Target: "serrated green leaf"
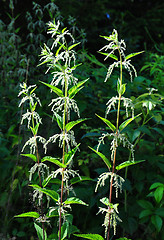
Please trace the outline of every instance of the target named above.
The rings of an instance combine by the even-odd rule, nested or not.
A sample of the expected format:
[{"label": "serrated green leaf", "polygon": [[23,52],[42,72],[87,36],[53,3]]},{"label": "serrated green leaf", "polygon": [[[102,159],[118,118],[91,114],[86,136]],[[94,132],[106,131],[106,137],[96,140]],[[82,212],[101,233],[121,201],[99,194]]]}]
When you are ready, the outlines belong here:
[{"label": "serrated green leaf", "polygon": [[111,58],[117,61],[118,61],[117,55],[116,57],[114,54],[112,54],[101,52],[98,51],[98,53],[99,53],[103,55],[108,56],[106,58],[110,57]]},{"label": "serrated green leaf", "polygon": [[146,209],[153,210],[153,206],[152,203],[146,200],[138,200],[138,204],[143,208]]},{"label": "serrated green leaf", "polygon": [[52,91],[56,93],[59,97],[64,97],[62,90],[50,84],[45,83],[41,81],[40,82],[52,89]]},{"label": "serrated green leaf", "polygon": [[99,200],[104,204],[104,205],[109,206],[109,199],[106,197],[103,198]]},{"label": "serrated green leaf", "polygon": [[66,220],[66,223],[65,221],[61,228],[61,240],[65,239],[67,237],[69,228],[69,224]]},{"label": "serrated green leaf", "polygon": [[40,226],[35,223],[34,222],[34,226],[36,230],[39,240],[44,240],[42,239],[47,240],[47,234],[44,228],[44,239],[43,236],[43,230]]},{"label": "serrated green leaf", "polygon": [[152,217],[151,215],[151,221],[152,223],[156,228],[159,233],[162,227],[163,223],[163,222],[161,217],[157,215],[153,215]]},{"label": "serrated green leaf", "polygon": [[70,46],[69,46],[68,50],[70,50],[76,46],[80,44],[80,42],[74,44]]},{"label": "serrated green leaf", "polygon": [[72,121],[66,124],[65,128],[67,132],[71,130],[74,126],[86,120],[89,120],[86,118],[82,119],[79,119],[75,121]]},{"label": "serrated green leaf", "polygon": [[97,234],[72,234],[75,236],[87,239],[94,240],[104,240],[104,239],[101,235]]},{"label": "serrated green leaf", "polygon": [[148,209],[144,210],[140,213],[139,218],[143,218],[148,216],[151,215],[152,215],[152,211]]},{"label": "serrated green leaf", "polygon": [[161,187],[159,187],[155,190],[154,195],[156,202],[158,203],[162,200],[163,196],[164,188],[162,185]]},{"label": "serrated green leaf", "polygon": [[68,90],[69,99],[70,97],[71,99],[84,87],[81,87],[84,83],[88,81],[88,79],[81,81],[77,84]]},{"label": "serrated green leaf", "polygon": [[110,129],[114,132],[116,129],[116,128],[110,121],[105,118],[103,118],[96,114],[96,116],[98,116],[101,120],[105,122]]},{"label": "serrated green leaf", "polygon": [[88,206],[88,204],[87,204],[78,198],[74,197],[70,197],[72,198],[67,198],[66,202],[65,200],[64,203],[65,204],[78,204]]},{"label": "serrated green leaf", "polygon": [[23,156],[31,158],[33,161],[37,162],[37,157],[33,154],[20,154]]},{"label": "serrated green leaf", "polygon": [[97,154],[97,155],[101,157],[101,158],[105,163],[109,170],[111,168],[111,164],[109,160],[105,155],[100,152],[99,152],[94,149],[90,147],[89,148],[93,151]]},{"label": "serrated green leaf", "polygon": [[89,177],[85,176],[80,176],[80,179],[79,177],[75,177],[70,180],[71,185],[84,181],[92,181],[94,180]]},{"label": "serrated green leaf", "polygon": [[49,196],[55,201],[57,202],[59,199],[59,194],[53,190],[50,190],[39,187],[41,186],[35,185],[30,185],[30,186],[39,191],[44,193],[45,194]]},{"label": "serrated green leaf", "polygon": [[127,60],[131,58],[144,52],[145,51],[139,51],[141,52],[132,53],[126,56],[125,59]]},{"label": "serrated green leaf", "polygon": [[49,162],[53,163],[61,168],[66,168],[67,166],[62,163],[57,159],[59,158],[54,158],[50,156],[46,156],[40,160],[42,161],[41,162],[49,161]]},{"label": "serrated green leaf", "polygon": [[143,113],[141,113],[136,116],[132,118],[130,118],[126,120],[119,126],[119,130],[121,131],[135,119]]},{"label": "serrated green leaf", "polygon": [[65,153],[64,160],[64,161],[66,165],[67,167],[73,159],[73,158],[75,154],[78,149],[78,148],[80,145],[79,143],[78,145],[67,153]]},{"label": "serrated green leaf", "polygon": [[144,162],[146,160],[141,160],[137,161],[128,161],[124,162],[117,166],[116,167],[117,172],[118,171],[126,167],[137,164],[141,162]]},{"label": "serrated green leaf", "polygon": [[39,216],[39,213],[35,212],[25,212],[27,213],[23,213],[15,216],[13,217],[26,217],[39,218],[40,214]]}]

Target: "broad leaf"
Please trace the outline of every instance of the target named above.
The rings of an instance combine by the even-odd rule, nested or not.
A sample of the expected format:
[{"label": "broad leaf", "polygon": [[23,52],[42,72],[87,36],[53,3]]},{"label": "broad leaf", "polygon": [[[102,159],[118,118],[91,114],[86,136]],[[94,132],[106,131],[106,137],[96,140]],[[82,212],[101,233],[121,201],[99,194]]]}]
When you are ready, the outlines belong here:
[{"label": "broad leaf", "polygon": [[161,186],[157,188],[154,193],[154,196],[157,203],[160,203],[161,199],[162,201],[164,191],[164,187],[162,186]]},{"label": "broad leaf", "polygon": [[16,217],[26,217],[39,218],[40,214],[39,216],[39,213],[35,212],[25,212],[27,213],[23,213],[15,216]]},{"label": "broad leaf", "polygon": [[61,240],[65,239],[67,237],[69,228],[69,224],[66,220],[66,223],[65,221],[61,228]]},{"label": "broad leaf", "polygon": [[82,119],[79,119],[75,121],[72,121],[66,124],[65,128],[67,132],[70,130],[76,125],[88,119],[86,118]]},{"label": "broad leaf", "polygon": [[151,221],[156,228],[159,233],[161,229],[163,224],[163,221],[161,217],[157,215],[153,215],[152,217],[151,215]]},{"label": "broad leaf", "polygon": [[142,218],[152,215],[152,211],[148,209],[144,210],[140,213],[139,218]]},{"label": "broad leaf", "polygon": [[35,223],[34,222],[34,226],[36,230],[39,240],[44,240],[42,239],[47,240],[47,234],[44,228],[44,238],[43,235],[43,230],[40,226]]},{"label": "broad leaf", "polygon": [[67,198],[67,199],[65,202],[64,200],[64,204],[77,204],[84,205],[88,206],[88,204],[87,204],[78,198],[74,197],[70,197],[72,198]]},{"label": "broad leaf", "polygon": [[145,51],[141,51],[141,52],[132,53],[126,56],[125,59],[127,60],[131,58],[144,52]]},{"label": "broad leaf", "polygon": [[80,144],[78,144],[78,145],[67,153],[65,153],[64,160],[64,161],[66,165],[66,166],[70,164],[71,160],[72,161],[75,154]]},{"label": "broad leaf", "polygon": [[99,152],[94,149],[90,147],[89,148],[93,151],[99,156],[100,156],[105,163],[108,168],[110,169],[111,168],[111,164],[109,160],[105,155],[100,152]]},{"label": "broad leaf", "polygon": [[56,93],[59,97],[64,97],[62,90],[50,84],[45,83],[41,81],[40,82],[52,89],[52,91]]},{"label": "broad leaf", "polygon": [[96,116],[97,116],[106,123],[109,128],[114,132],[116,129],[116,128],[110,121],[105,118],[103,118],[96,114]]},{"label": "broad leaf", "polygon": [[97,234],[72,234],[75,236],[87,239],[94,240],[104,240],[104,239],[101,235]]},{"label": "broad leaf", "polygon": [[119,126],[119,130],[121,131],[135,119],[141,115],[143,113],[141,113],[136,116],[132,118],[130,118],[126,120]]},{"label": "broad leaf", "polygon": [[146,160],[141,160],[137,161],[128,161],[124,162],[117,166],[116,165],[116,169],[117,171],[126,167],[130,167],[129,166],[137,164],[141,162],[144,162]]},{"label": "broad leaf", "polygon": [[85,80],[84,80],[76,84],[76,85],[69,89],[68,94],[70,99],[71,98],[72,99],[76,94],[76,93],[80,91],[83,87],[81,87],[84,83],[88,81],[88,79],[87,79]]},{"label": "broad leaf", "polygon": [[61,168],[66,168],[66,165],[65,165],[58,160],[58,158],[54,158],[50,156],[45,156],[45,157],[41,159],[41,162],[49,161],[49,162],[53,163]]},{"label": "broad leaf", "polygon": [[33,154],[20,154],[23,156],[31,158],[33,161],[37,162],[37,157]]},{"label": "broad leaf", "polygon": [[151,190],[158,187],[162,187],[163,186],[164,188],[164,184],[163,184],[159,182],[157,182],[153,183],[150,187],[149,190]]},{"label": "broad leaf", "polygon": [[153,210],[154,207],[153,207],[152,203],[146,200],[139,200],[137,201],[140,206],[145,209]]},{"label": "broad leaf", "polygon": [[35,185],[30,185],[30,186],[39,191],[42,192],[50,197],[55,201],[58,201],[59,199],[59,194],[53,190],[49,190],[44,188],[39,187],[41,186]]}]

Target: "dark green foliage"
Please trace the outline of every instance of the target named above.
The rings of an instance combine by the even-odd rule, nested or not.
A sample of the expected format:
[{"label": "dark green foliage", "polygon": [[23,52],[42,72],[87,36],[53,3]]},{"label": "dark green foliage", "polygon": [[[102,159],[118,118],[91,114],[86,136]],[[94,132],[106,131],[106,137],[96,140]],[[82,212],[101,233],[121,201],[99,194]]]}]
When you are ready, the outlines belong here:
[{"label": "dark green foliage", "polygon": [[[54,17],[65,22],[69,22],[69,26],[82,44],[77,46],[79,62],[84,63],[76,69],[76,77],[89,78],[84,89],[76,95],[82,117],[93,119],[85,123],[75,132],[81,143],[81,150],[74,165],[79,169],[81,174],[94,180],[81,182],[79,186],[75,186],[75,191],[81,200],[90,204],[86,209],[75,206],[72,209],[74,217],[73,224],[77,226],[82,232],[103,234],[102,217],[97,214],[99,203],[98,199],[107,194],[107,186],[98,193],[94,194],[96,176],[104,171],[104,165],[99,156],[90,150],[87,145],[96,146],[98,137],[107,129],[101,127],[101,121],[94,112],[103,117],[106,99],[116,94],[117,68],[112,78],[104,85],[103,81],[105,77],[107,66],[97,52],[104,41],[99,35],[107,35],[114,27],[118,29],[119,34],[127,41],[129,53],[144,50],[143,56],[136,57],[137,70],[141,69],[140,73],[127,88],[127,93],[135,102],[137,110],[136,116],[141,110],[143,114],[125,128],[131,142],[135,145],[136,161],[147,160],[141,165],[135,165],[122,175],[128,174],[128,180],[123,184],[124,192],[120,199],[120,216],[123,221],[119,226],[117,237],[126,236],[130,239],[143,240],[143,235],[145,240],[162,239],[164,232],[161,222],[164,218],[163,213],[162,188],[149,189],[152,184],[159,183],[164,184],[164,115],[164,107],[159,102],[164,94],[164,61],[163,28],[164,6],[163,1],[134,1],[128,0],[111,2],[107,0],[85,1],[69,0],[66,5],[64,0],[51,2],[49,6],[50,1],[36,1],[40,4],[26,5],[22,13],[22,1],[15,1],[14,8],[8,6],[9,1],[2,1],[0,28],[0,47],[1,51],[0,62],[0,94],[1,98],[0,115],[0,150],[1,154],[0,161],[0,212],[1,216],[0,221],[1,226],[0,238],[9,239],[13,237],[20,239],[35,239],[37,235],[29,218],[12,219],[14,215],[28,211],[35,212],[37,207],[33,203],[30,188],[26,188],[28,184],[29,168],[34,160],[23,156],[19,157],[22,146],[29,136],[29,132],[23,126],[19,127],[20,113],[17,108],[18,104],[17,96],[19,83],[25,81],[39,86],[38,91],[42,99],[43,108],[39,110],[44,119],[47,128],[40,131],[50,137],[52,132],[49,126],[52,118],[49,109],[43,110],[50,100],[48,90],[39,81],[50,83],[51,79],[50,75],[44,75],[44,67],[36,67],[39,63],[40,46],[47,39],[45,23]],[[126,162],[129,157],[128,153],[125,149],[119,160]],[[109,156],[109,146],[103,146],[102,151],[105,156]],[[57,222],[54,218],[51,230],[48,226],[47,233],[54,231]],[[159,89],[150,96],[147,88]],[[56,147],[49,149],[49,154],[56,152]],[[56,191],[60,183],[56,183],[52,190]],[[113,115],[111,113],[110,122],[115,124]],[[124,74],[125,79],[128,79],[128,75]]]}]

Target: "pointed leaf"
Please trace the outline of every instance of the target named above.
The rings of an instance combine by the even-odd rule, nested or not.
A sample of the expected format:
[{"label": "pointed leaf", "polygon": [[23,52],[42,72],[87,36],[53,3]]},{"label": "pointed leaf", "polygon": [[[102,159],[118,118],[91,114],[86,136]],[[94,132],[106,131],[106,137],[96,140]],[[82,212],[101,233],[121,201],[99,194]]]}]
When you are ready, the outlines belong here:
[{"label": "pointed leaf", "polygon": [[94,149],[90,147],[89,148],[102,158],[102,159],[105,163],[108,168],[110,169],[111,168],[111,164],[108,158],[100,152],[99,152]]},{"label": "pointed leaf", "polygon": [[157,215],[153,215],[152,217],[151,215],[151,221],[156,228],[159,233],[161,229],[163,224],[163,221],[161,217]]},{"label": "pointed leaf", "polygon": [[110,57],[111,58],[117,61],[118,61],[117,55],[116,57],[114,54],[112,54],[100,52],[99,51],[97,52],[103,55],[108,56],[106,58]]},{"label": "pointed leaf", "polygon": [[79,177],[75,177],[70,180],[71,185],[74,184],[79,183],[77,182],[88,181],[93,181],[93,179],[86,176],[80,176],[80,179]]},{"label": "pointed leaf", "polygon": [[154,196],[157,203],[161,203],[159,202],[161,201],[163,197],[164,187],[162,186],[161,186],[157,188],[154,193]]},{"label": "pointed leaf", "polygon": [[65,239],[67,237],[69,228],[69,224],[66,220],[66,223],[65,221],[61,228],[61,240]]},{"label": "pointed leaf", "polygon": [[62,90],[50,84],[45,83],[41,81],[40,82],[52,89],[52,91],[56,93],[59,97],[64,97]]},{"label": "pointed leaf", "polygon": [[137,201],[140,206],[145,209],[153,210],[154,207],[153,207],[152,203],[146,200],[139,200]]},{"label": "pointed leaf", "polygon": [[71,88],[70,88],[68,92],[69,96],[69,98],[73,99],[72,98],[76,95],[76,93],[80,91],[83,87],[81,87],[84,83],[88,81],[88,79],[84,80],[80,82]]},{"label": "pointed leaf", "polygon": [[61,168],[66,168],[66,165],[65,165],[58,160],[58,158],[54,158],[50,156],[45,156],[45,157],[41,159],[41,162],[49,161],[49,162],[53,163]]},{"label": "pointed leaf", "polygon": [[36,162],[37,162],[37,157],[33,154],[21,154],[22,156],[29,157],[30,158]]},{"label": "pointed leaf", "polygon": [[15,216],[13,217],[26,217],[39,218],[40,217],[39,213],[35,212],[25,212],[27,213],[23,213]]},{"label": "pointed leaf", "polygon": [[70,197],[72,198],[67,198],[67,199],[65,202],[64,200],[64,204],[77,204],[84,205],[88,206],[88,204],[87,204],[78,198],[74,197]]},{"label": "pointed leaf", "polygon": [[157,182],[153,183],[150,187],[149,190],[151,190],[158,187],[162,187],[163,186],[164,188],[164,184],[163,184],[159,182]]},{"label": "pointed leaf", "polygon": [[144,52],[145,51],[141,51],[141,52],[132,53],[126,56],[125,59],[127,60],[131,58]]},{"label": "pointed leaf", "polygon": [[67,49],[70,50],[76,46],[80,44],[80,42],[77,43],[72,45]]},{"label": "pointed leaf", "polygon": [[63,119],[59,114],[55,113],[54,112],[53,119],[55,119],[56,120],[58,125],[61,130],[62,130],[63,126]]},{"label": "pointed leaf", "polygon": [[140,213],[139,218],[142,218],[152,215],[152,211],[148,209],[144,210]]},{"label": "pointed leaf", "polygon": [[116,165],[116,170],[119,171],[119,170],[129,166],[137,164],[141,162],[144,162],[146,160],[140,160],[138,161],[128,161],[124,162],[117,166]]},{"label": "pointed leaf", "polygon": [[79,143],[75,148],[71,150],[67,153],[65,153],[64,160],[64,161],[66,165],[66,166],[70,164],[71,160],[72,161],[75,154],[78,149],[78,148],[80,145]]},{"label": "pointed leaf", "polygon": [[141,113],[136,116],[132,118],[130,118],[126,120],[119,126],[119,130],[121,131],[135,119],[143,113]]},{"label": "pointed leaf", "polygon": [[104,240],[104,239],[101,235],[97,234],[72,234],[75,236],[87,239],[94,240]]},{"label": "pointed leaf", "polygon": [[96,114],[96,116],[97,116],[106,123],[109,128],[114,132],[116,129],[116,128],[110,121],[105,118],[103,118]]},{"label": "pointed leaf", "polygon": [[30,185],[30,186],[39,191],[42,192],[47,195],[51,197],[54,201],[58,201],[59,199],[59,194],[53,190],[50,190],[39,187],[41,186],[35,185]]},{"label": "pointed leaf", "polygon": [[72,121],[66,124],[65,128],[67,132],[70,130],[76,125],[88,119],[86,118],[82,119],[79,119],[75,121]]},{"label": "pointed leaf", "polygon": [[39,240],[44,240],[42,239],[47,240],[47,234],[44,228],[44,239],[43,236],[43,230],[40,226],[35,223],[34,222],[34,226],[36,230]]}]

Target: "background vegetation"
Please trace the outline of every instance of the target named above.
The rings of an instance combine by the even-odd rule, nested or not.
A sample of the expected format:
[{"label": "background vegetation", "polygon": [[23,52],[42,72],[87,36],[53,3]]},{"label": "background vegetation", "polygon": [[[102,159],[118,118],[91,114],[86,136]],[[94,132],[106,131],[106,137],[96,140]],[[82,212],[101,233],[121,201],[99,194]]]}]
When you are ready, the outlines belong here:
[{"label": "background vegetation", "polygon": [[[136,97],[148,91],[147,88],[157,88],[159,94],[164,95],[164,45],[163,41],[164,33],[163,25],[164,19],[164,1],[130,0],[119,1],[99,0],[68,0],[67,5],[65,0],[48,1],[48,0],[34,2],[17,0],[13,1],[1,0],[0,21],[0,93],[1,97],[0,114],[0,214],[0,239],[36,239],[36,234],[30,219],[13,219],[14,215],[34,209],[32,201],[31,189],[28,188],[28,178],[31,162],[27,159],[20,156],[20,151],[25,140],[29,134],[24,125],[20,126],[20,117],[22,109],[18,109],[18,99],[19,83],[26,81],[30,84],[37,84],[43,107],[40,113],[46,126],[42,133],[45,137],[51,136],[55,129],[49,128],[51,120],[48,115],[49,111],[46,107],[50,97],[47,90],[38,81],[50,82],[50,75],[45,75],[44,67],[36,67],[39,62],[40,46],[49,39],[46,33],[46,23],[55,17],[71,30],[76,38],[82,42],[78,49],[79,59],[83,64],[76,72],[77,76],[89,79],[83,91],[77,96],[82,117],[91,117],[92,121],[84,124],[76,132],[76,137],[81,144],[81,150],[76,159],[75,168],[80,169],[80,173],[95,179],[103,170],[104,166],[95,155],[88,149],[88,145],[92,147],[96,145],[100,133],[103,129],[102,123],[95,118],[95,113],[103,115],[105,108],[105,100],[114,94],[117,75],[104,85],[104,81],[107,67],[97,52],[105,44],[99,35],[109,35],[114,28],[118,30],[120,37],[126,40],[129,53],[145,50],[145,54],[137,56],[134,64],[139,74],[127,90],[128,94],[137,102]],[[156,239],[162,239],[164,232],[161,223],[164,217],[163,197],[164,171],[164,133],[163,106],[156,103],[157,99],[149,97],[145,99],[150,108],[149,114],[152,119],[141,127],[131,124],[128,130],[129,137],[134,142],[140,132],[142,137],[135,147],[135,154],[136,160],[145,159],[145,162],[128,170],[128,179],[123,186],[126,191],[126,206],[124,194],[120,197],[120,215],[124,222],[119,225],[118,236],[124,234],[128,237],[137,240],[143,239],[147,240]],[[102,219],[99,215],[95,217],[98,210],[98,199],[108,191],[105,187],[100,194],[94,193],[95,181],[80,184],[75,190],[80,198],[90,205],[86,210],[78,208],[73,209],[76,226],[84,233],[96,233],[103,234]],[[51,155],[55,151],[54,147],[48,151]],[[51,226],[51,233],[55,226]]]}]

